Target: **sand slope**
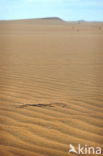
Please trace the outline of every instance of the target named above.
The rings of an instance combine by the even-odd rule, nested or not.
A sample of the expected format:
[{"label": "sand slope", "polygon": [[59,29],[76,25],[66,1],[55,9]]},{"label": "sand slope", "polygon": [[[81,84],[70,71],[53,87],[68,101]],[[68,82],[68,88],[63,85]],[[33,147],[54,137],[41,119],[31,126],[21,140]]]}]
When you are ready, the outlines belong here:
[{"label": "sand slope", "polygon": [[76,148],[79,143],[82,145],[86,144],[93,147],[101,146],[103,149],[103,23],[81,23],[77,22],[73,23],[67,23],[60,20],[61,19],[50,19],[28,20],[18,21],[0,22],[0,155],[5,156],[68,156],[69,144],[73,144]]}]

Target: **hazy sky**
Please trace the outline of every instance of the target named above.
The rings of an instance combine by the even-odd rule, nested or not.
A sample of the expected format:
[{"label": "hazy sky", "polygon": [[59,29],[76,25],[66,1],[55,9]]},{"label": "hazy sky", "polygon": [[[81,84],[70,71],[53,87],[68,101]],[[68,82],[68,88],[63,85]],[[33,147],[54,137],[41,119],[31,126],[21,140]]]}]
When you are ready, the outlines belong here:
[{"label": "hazy sky", "polygon": [[49,17],[59,17],[64,19],[65,20],[79,20],[83,19],[86,20],[99,21],[103,21],[103,0],[0,0],[0,19],[17,19],[30,18]]}]

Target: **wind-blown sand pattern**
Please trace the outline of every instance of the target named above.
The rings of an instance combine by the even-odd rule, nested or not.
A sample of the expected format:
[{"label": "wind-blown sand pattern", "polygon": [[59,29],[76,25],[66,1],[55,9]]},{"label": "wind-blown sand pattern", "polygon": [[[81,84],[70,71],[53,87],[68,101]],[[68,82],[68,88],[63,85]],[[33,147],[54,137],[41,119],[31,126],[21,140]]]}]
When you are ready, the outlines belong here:
[{"label": "wind-blown sand pattern", "polygon": [[66,23],[57,18],[48,19],[12,21],[1,21],[0,24],[0,156],[67,156],[73,154],[68,154],[69,144],[73,144],[76,148],[78,144],[92,146],[96,147],[99,146],[103,148],[103,23],[88,23],[82,22]]}]

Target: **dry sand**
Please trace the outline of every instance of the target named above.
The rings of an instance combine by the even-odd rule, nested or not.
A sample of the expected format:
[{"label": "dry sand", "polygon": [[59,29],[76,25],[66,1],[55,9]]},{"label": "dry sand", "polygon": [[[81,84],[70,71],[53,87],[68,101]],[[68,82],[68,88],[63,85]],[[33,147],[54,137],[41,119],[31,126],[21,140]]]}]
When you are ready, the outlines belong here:
[{"label": "dry sand", "polygon": [[0,22],[0,156],[68,156],[69,144],[73,144],[76,148],[78,144],[92,146],[96,147],[99,146],[103,148],[103,23],[88,23],[82,22],[66,23],[58,19],[50,19],[28,20],[15,21],[11,21],[7,22],[3,21]]}]

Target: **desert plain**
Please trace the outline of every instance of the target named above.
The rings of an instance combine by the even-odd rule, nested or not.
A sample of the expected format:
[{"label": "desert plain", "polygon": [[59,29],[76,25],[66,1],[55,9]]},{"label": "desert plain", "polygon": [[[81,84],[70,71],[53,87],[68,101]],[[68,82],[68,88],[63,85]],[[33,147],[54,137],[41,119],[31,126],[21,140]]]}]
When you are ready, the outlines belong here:
[{"label": "desert plain", "polygon": [[0,156],[70,156],[74,154],[68,154],[69,144],[74,145],[76,149],[78,144],[99,147],[103,148],[103,22],[87,22],[83,21],[75,22],[65,22],[58,18],[46,18],[42,19],[19,20],[11,21],[0,21]]}]

